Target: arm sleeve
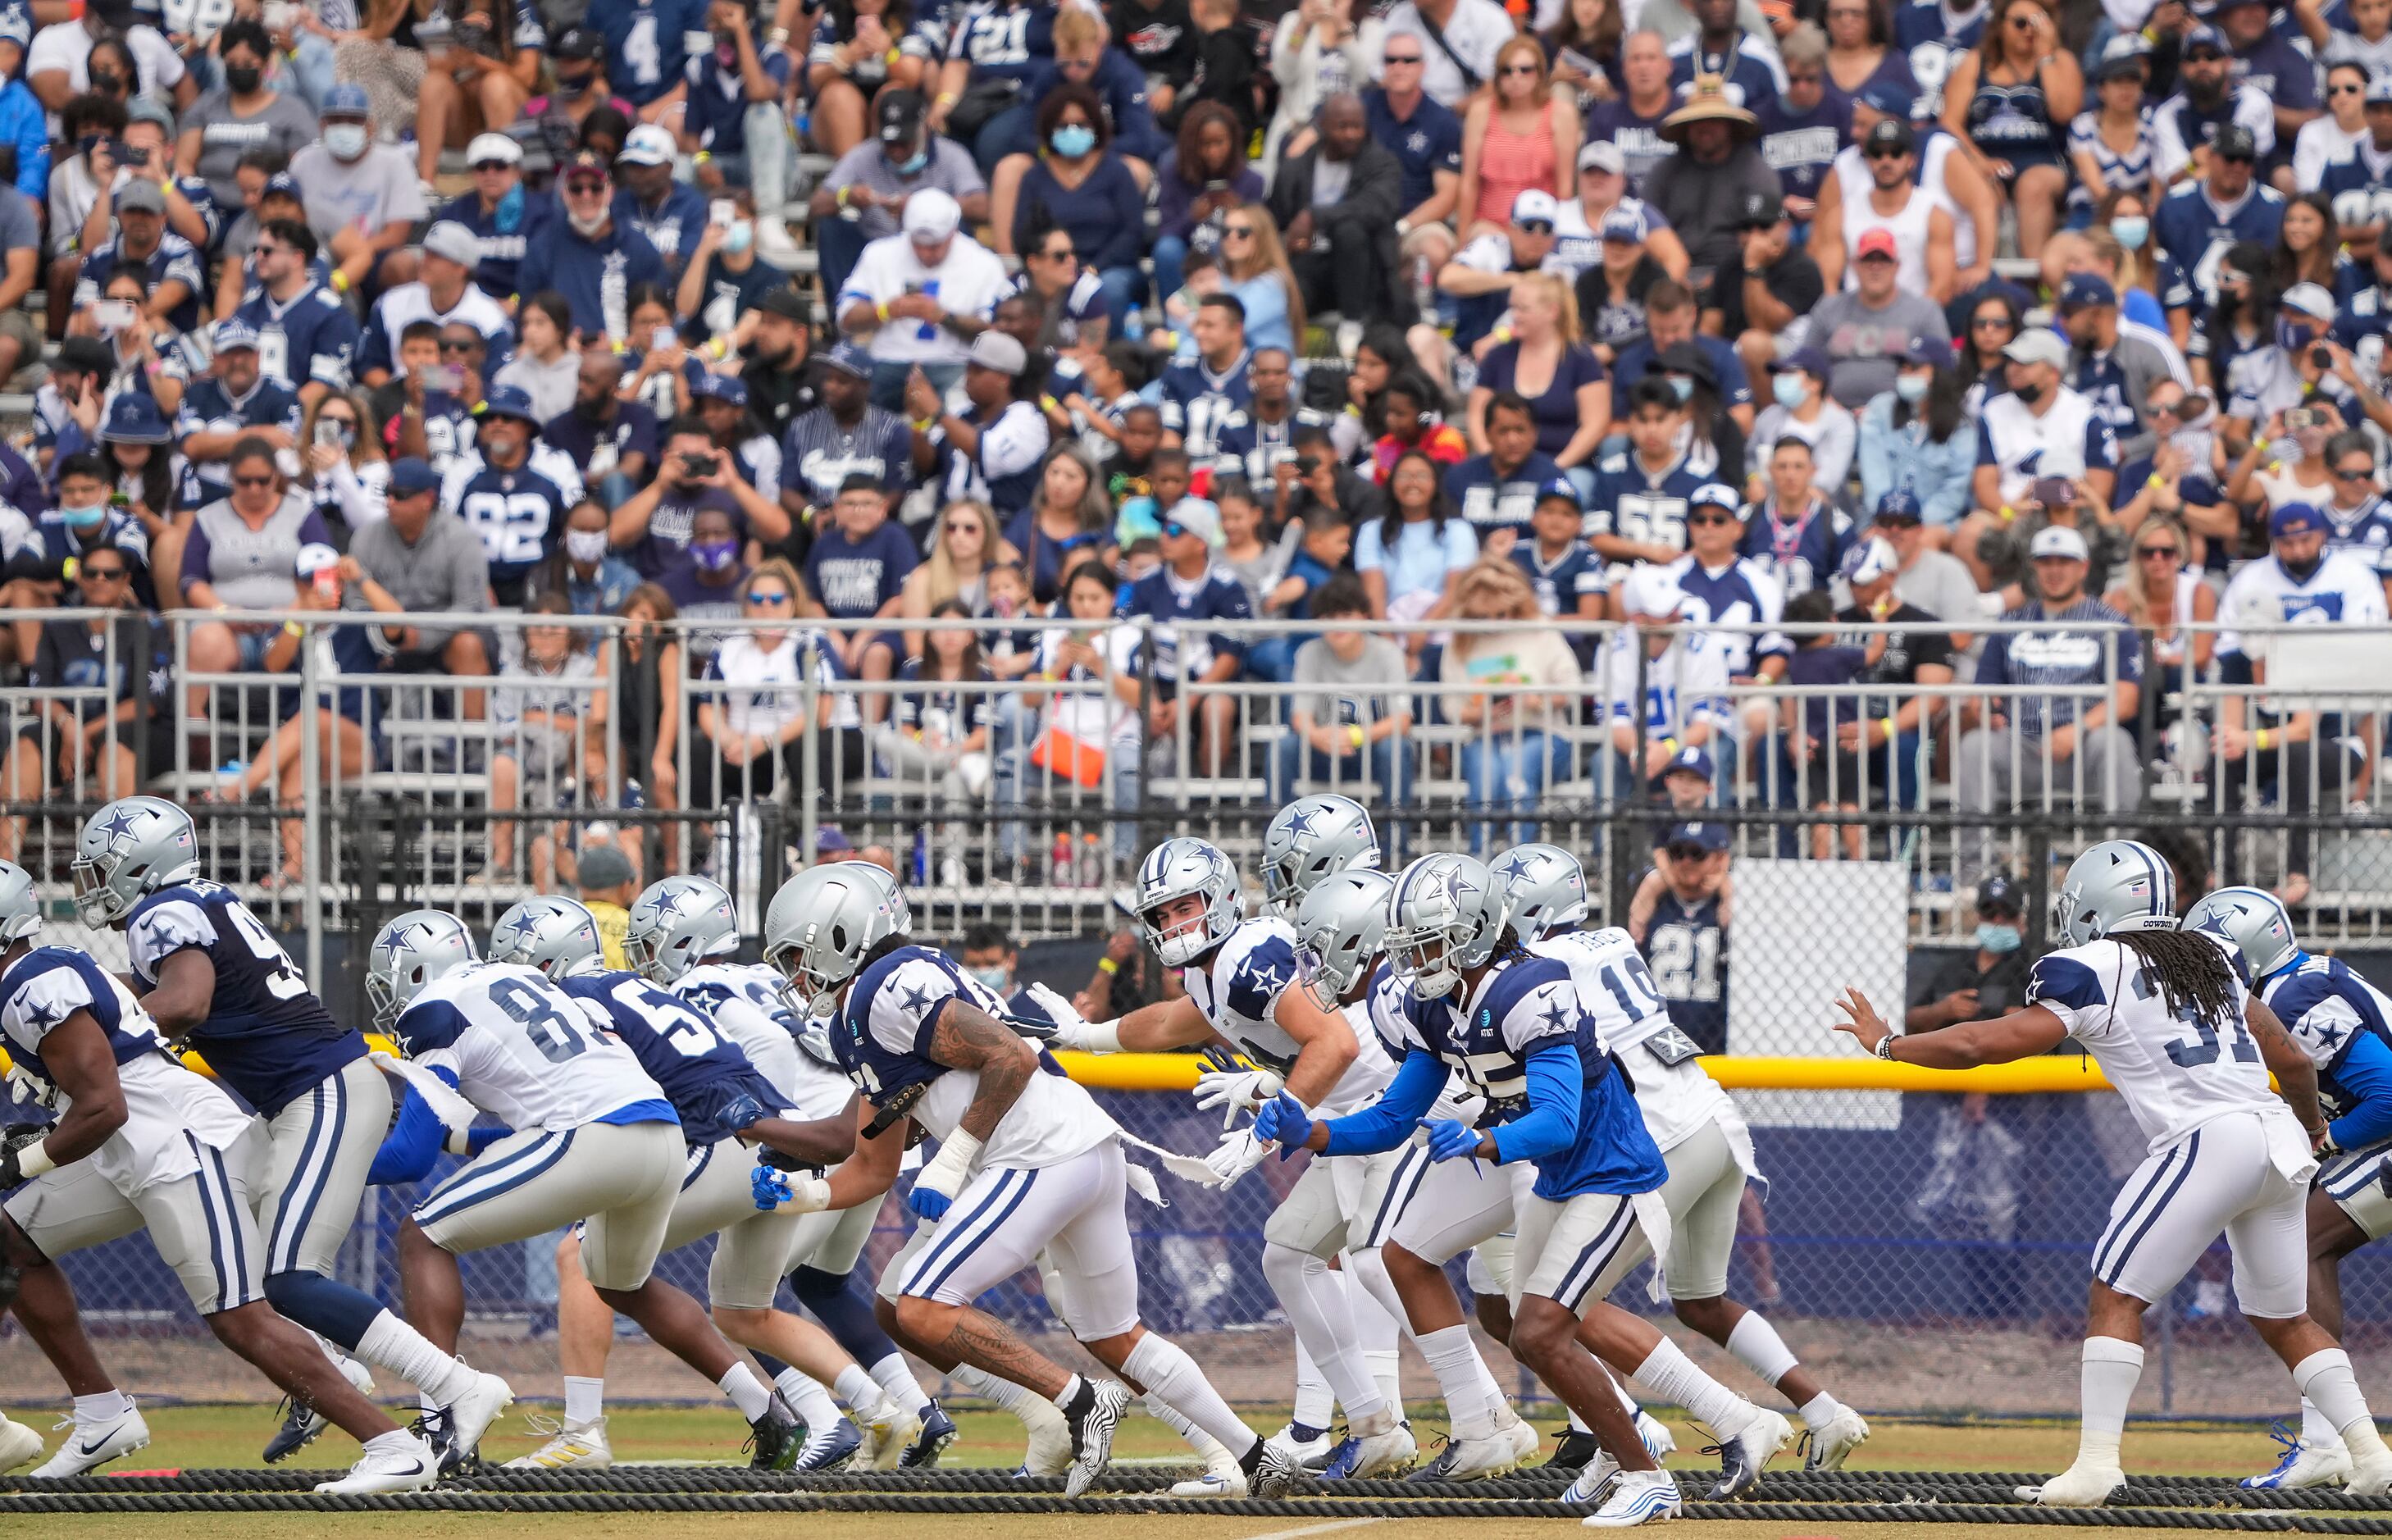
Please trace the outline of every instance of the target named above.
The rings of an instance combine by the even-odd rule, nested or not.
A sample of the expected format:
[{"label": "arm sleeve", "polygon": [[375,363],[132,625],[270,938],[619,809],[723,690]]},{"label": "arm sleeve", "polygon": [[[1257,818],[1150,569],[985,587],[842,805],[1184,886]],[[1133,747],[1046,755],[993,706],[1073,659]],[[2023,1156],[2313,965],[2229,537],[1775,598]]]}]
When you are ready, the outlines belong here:
[{"label": "arm sleeve", "polygon": [[2362,1030],[2354,1037],[2349,1049],[2333,1073],[2335,1081],[2357,1101],[2352,1110],[2331,1122],[2328,1130],[2335,1144],[2343,1149],[2360,1149],[2392,1137],[2392,1049],[2370,1032]]},{"label": "arm sleeve", "polygon": [[[385,1185],[421,1181],[430,1170],[441,1150],[446,1137],[446,1129],[419,1091],[408,1090],[398,1116],[375,1157],[367,1179],[370,1185]],[[454,1088],[458,1083],[457,1074],[442,1066],[432,1071]]]},{"label": "arm sleeve", "polygon": [[1526,1064],[1529,1113],[1494,1131],[1498,1165],[1541,1158],[1566,1149],[1578,1134],[1583,1079],[1581,1062],[1574,1045],[1560,1041],[1530,1054]]},{"label": "arm sleeve", "polygon": [[1407,1139],[1436,1102],[1450,1076],[1448,1067],[1431,1052],[1416,1049],[1408,1053],[1393,1079],[1373,1103],[1354,1114],[1327,1121],[1327,1155],[1373,1154],[1394,1148]]}]

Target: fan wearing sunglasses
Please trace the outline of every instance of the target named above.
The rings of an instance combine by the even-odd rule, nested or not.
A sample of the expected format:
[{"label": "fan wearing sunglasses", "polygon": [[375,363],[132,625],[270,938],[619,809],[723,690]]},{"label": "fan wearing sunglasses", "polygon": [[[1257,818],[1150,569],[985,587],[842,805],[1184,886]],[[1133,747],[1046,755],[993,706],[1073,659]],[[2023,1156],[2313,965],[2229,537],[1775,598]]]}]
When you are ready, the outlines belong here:
[{"label": "fan wearing sunglasses", "polygon": [[2145,411],[2157,442],[2150,451],[2122,465],[2116,486],[2125,496],[2114,512],[2120,529],[2138,532],[2147,521],[2173,519],[2186,527],[2184,560],[2195,572],[2208,567],[2223,571],[2240,529],[2241,515],[2216,482],[2214,468],[2185,431],[2206,409],[2206,398],[2189,395],[2176,380],[2164,378],[2153,385],[2145,399]]},{"label": "fan wearing sunglasses", "polygon": [[2144,633],[2149,650],[2147,668],[2157,672],[2154,737],[2145,739],[2145,752],[2161,756],[2173,747],[2176,762],[2190,772],[2204,757],[2175,725],[2182,718],[2182,688],[2189,681],[2205,678],[2217,633],[2205,628],[2216,620],[2219,608],[2216,590],[2201,581],[2201,568],[2191,558],[2195,543],[2183,523],[2162,514],[2146,519],[2138,529],[2117,582],[2102,600]]}]

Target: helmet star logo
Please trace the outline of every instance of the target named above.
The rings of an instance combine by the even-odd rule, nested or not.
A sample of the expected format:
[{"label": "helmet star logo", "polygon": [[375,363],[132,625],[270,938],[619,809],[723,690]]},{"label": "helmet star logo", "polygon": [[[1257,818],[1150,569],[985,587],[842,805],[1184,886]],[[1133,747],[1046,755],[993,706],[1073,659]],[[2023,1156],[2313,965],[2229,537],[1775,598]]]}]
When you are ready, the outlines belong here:
[{"label": "helmet star logo", "polygon": [[1313,822],[1317,810],[1310,808],[1299,808],[1291,811],[1287,820],[1287,829],[1292,836],[1309,837],[1315,833]]},{"label": "helmet star logo", "polygon": [[381,946],[394,967],[403,951],[412,949],[414,945],[411,939],[415,933],[422,932],[427,940],[431,938],[431,928],[422,921],[412,922],[384,937]]},{"label": "helmet star logo", "polygon": [[685,894],[684,889],[668,888],[656,895],[653,902],[653,907],[659,921],[677,918]]},{"label": "helmet star logo", "polygon": [[1466,881],[1458,866],[1450,870],[1442,889],[1447,896],[1458,906],[1465,896],[1477,894],[1480,890],[1475,885]]},{"label": "helmet star logo", "polygon": [[96,826],[98,832],[105,836],[111,845],[135,827],[140,816],[138,810],[124,805],[110,810],[108,816]]},{"label": "helmet star logo", "polygon": [[1515,882],[1530,870],[1530,864],[1524,856],[1514,854],[1503,865],[1496,868],[1495,875],[1504,879],[1507,883]]}]

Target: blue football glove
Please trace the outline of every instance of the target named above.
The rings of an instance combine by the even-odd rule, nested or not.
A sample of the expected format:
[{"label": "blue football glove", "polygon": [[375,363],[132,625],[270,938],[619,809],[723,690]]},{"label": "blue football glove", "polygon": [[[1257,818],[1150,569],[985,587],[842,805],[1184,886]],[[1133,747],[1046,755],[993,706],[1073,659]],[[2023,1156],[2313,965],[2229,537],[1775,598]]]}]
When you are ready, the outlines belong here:
[{"label": "blue football glove", "polygon": [[927,1187],[917,1182],[908,1194],[908,1207],[919,1218],[932,1221],[941,1220],[952,1206],[953,1198],[951,1194]]},{"label": "blue football glove", "polygon": [[919,1170],[908,1197],[908,1206],[916,1216],[933,1222],[942,1218],[969,1181],[971,1168],[980,1155],[981,1142],[958,1129],[942,1142],[938,1153]]},{"label": "blue football glove", "polygon": [[1291,1094],[1282,1090],[1259,1107],[1251,1131],[1257,1141],[1279,1143],[1281,1160],[1291,1157],[1309,1138],[1313,1121],[1310,1112]]},{"label": "blue football glove", "polygon": [[760,1165],[751,1171],[751,1193],[758,1209],[770,1212],[785,1207],[799,1214],[816,1212],[826,1207],[830,1194],[828,1181],[811,1169],[793,1171],[774,1168]]},{"label": "blue football glove", "polygon": [[1428,1146],[1433,1161],[1441,1162],[1477,1156],[1482,1137],[1479,1131],[1456,1119],[1434,1119],[1424,1124],[1428,1135]]},{"label": "blue football glove", "polygon": [[772,1212],[790,1196],[787,1181],[788,1173],[760,1165],[751,1171],[751,1192],[755,1205],[760,1211]]}]

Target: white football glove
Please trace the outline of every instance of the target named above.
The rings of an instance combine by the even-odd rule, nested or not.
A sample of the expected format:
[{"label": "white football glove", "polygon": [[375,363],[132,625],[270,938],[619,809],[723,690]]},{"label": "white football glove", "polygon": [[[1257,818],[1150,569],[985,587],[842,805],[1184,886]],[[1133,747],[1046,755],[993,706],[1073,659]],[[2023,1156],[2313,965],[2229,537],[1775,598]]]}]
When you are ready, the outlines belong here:
[{"label": "white football glove", "polygon": [[1039,1004],[1059,1025],[1087,1024],[1085,1018],[1073,1006],[1070,1000],[1044,984],[1034,982],[1027,985],[1026,991],[1033,999]]},{"label": "white football glove", "polygon": [[943,1218],[957,1194],[968,1183],[972,1168],[982,1148],[980,1141],[958,1129],[941,1142],[937,1155],[921,1168],[908,1195],[908,1206],[918,1217],[934,1221]]},{"label": "white football glove", "polygon": [[1225,1131],[1233,1126],[1239,1112],[1252,1113],[1277,1096],[1283,1085],[1280,1077],[1268,1070],[1219,1070],[1208,1068],[1200,1073],[1193,1093],[1195,1103],[1201,1108],[1221,1107]]},{"label": "white football glove", "polygon": [[1204,1162],[1216,1180],[1211,1184],[1225,1190],[1235,1183],[1274,1151],[1276,1145],[1257,1140],[1249,1129],[1228,1133]]},{"label": "white football glove", "polygon": [[1100,1023],[1088,1023],[1074,1013],[1069,1021],[1060,1020],[1050,1042],[1054,1048],[1097,1054],[1123,1052],[1118,1019]]}]

